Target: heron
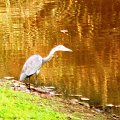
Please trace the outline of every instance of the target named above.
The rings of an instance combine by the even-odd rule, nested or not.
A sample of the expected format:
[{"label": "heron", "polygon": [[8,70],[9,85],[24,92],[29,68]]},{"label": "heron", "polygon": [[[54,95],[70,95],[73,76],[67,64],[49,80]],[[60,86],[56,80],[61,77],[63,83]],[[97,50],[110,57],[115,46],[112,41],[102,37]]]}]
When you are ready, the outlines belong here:
[{"label": "heron", "polygon": [[24,81],[27,77],[29,81],[27,82],[29,82],[28,86],[29,84],[29,90],[30,88],[30,77],[34,75],[35,73],[37,77],[37,75],[38,75],[43,64],[50,60],[53,56],[56,51],[67,51],[72,52],[72,50],[62,45],[59,45],[55,47],[49,52],[48,56],[44,57],[39,56],[41,55],[35,54],[33,55],[28,58],[24,64],[22,70],[20,77],[20,81]]}]

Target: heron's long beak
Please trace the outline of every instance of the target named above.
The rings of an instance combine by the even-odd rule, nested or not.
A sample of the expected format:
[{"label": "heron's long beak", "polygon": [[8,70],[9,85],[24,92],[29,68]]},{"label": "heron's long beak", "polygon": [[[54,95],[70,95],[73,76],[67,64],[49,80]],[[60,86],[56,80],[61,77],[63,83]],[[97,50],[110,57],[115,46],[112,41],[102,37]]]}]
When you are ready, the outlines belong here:
[{"label": "heron's long beak", "polygon": [[73,52],[72,51],[72,50],[68,48],[67,47],[65,51]]}]

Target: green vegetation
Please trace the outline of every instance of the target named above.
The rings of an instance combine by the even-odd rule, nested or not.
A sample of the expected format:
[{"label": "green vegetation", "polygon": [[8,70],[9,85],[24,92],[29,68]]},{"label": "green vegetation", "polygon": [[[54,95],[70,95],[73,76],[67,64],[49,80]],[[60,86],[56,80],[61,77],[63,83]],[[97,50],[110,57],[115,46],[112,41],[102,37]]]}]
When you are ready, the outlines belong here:
[{"label": "green vegetation", "polygon": [[26,91],[21,92],[12,90],[11,87],[13,81],[11,79],[10,81],[4,80],[2,81],[1,79],[0,88],[0,120],[41,120],[106,120],[106,116],[105,116],[100,113],[98,113],[89,109],[84,106],[78,104],[74,104],[69,101],[71,100],[67,100],[57,97],[50,97],[49,95],[45,94],[39,96],[39,94],[35,94],[34,92],[28,93],[26,93]]},{"label": "green vegetation", "polygon": [[25,93],[14,91],[11,90],[6,88],[0,88],[0,118],[7,119],[27,120],[31,119],[36,120],[55,120],[57,119],[62,120],[66,119],[66,116],[64,114],[56,112],[52,109],[46,99],[42,99],[36,96],[35,96]]}]

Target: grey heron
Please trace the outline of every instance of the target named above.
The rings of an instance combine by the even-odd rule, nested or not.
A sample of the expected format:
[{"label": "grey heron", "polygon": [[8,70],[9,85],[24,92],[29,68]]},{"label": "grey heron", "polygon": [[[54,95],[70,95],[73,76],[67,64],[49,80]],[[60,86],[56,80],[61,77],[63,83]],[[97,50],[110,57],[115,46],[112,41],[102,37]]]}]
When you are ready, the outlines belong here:
[{"label": "grey heron", "polygon": [[29,90],[30,88],[30,77],[35,74],[37,75],[39,72],[42,65],[51,59],[56,51],[68,51],[72,52],[72,50],[62,45],[57,45],[59,46],[54,47],[50,52],[47,57],[42,58],[41,56],[36,54],[29,57],[24,64],[22,70],[20,77],[20,81],[23,81],[27,78],[29,78]]}]

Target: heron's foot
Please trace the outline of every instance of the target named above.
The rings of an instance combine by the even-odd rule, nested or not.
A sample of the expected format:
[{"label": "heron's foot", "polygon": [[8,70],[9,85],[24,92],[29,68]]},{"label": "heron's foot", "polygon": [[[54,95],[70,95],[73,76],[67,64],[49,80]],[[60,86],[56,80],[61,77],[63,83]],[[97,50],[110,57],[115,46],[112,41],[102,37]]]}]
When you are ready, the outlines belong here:
[{"label": "heron's foot", "polygon": [[31,90],[30,86],[29,86],[26,88],[30,91],[28,92],[32,92],[32,88]]},{"label": "heron's foot", "polygon": [[30,85],[29,83],[24,84],[26,85],[27,89],[31,90]]},{"label": "heron's foot", "polygon": [[29,86],[29,83],[25,83],[26,86]]},{"label": "heron's foot", "polygon": [[30,87],[26,88],[31,91],[31,88]]}]

